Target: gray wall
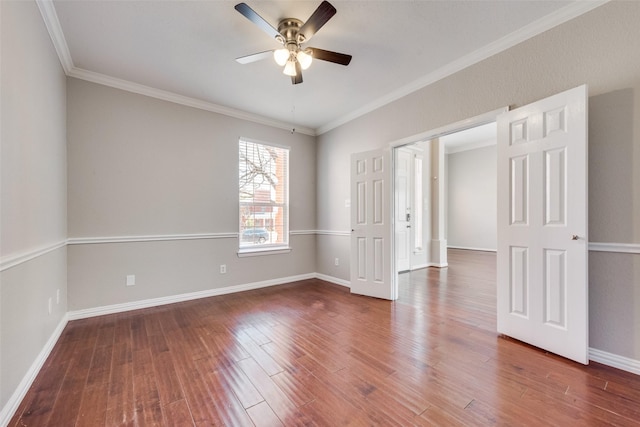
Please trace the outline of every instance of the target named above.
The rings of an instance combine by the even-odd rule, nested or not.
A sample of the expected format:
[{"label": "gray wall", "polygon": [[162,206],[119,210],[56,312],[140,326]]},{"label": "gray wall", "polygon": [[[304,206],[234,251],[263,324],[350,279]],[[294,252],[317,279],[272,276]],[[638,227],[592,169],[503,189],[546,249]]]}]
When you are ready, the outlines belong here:
[{"label": "gray wall", "polygon": [[[520,106],[585,83],[589,84],[590,99],[589,152],[589,223],[590,241],[597,242],[640,243],[640,82],[640,2],[611,2],[579,17],[322,135],[318,139],[318,229],[347,230],[349,226],[348,210],[344,208],[344,199],[348,198],[349,158],[351,153],[387,146],[391,142],[415,135],[510,105]],[[640,256],[615,253],[591,252],[589,273],[590,287],[590,345],[597,349],[640,361]],[[325,235],[321,247],[337,252],[348,250],[349,237]],[[328,254],[320,252],[318,258],[329,258]]]},{"label": "gray wall", "polygon": [[[68,224],[70,243],[81,239],[92,239],[102,243],[70,245],[68,267],[69,311],[79,310],[194,292],[313,273],[316,269],[315,248],[316,242],[314,233],[292,234],[290,242],[293,250],[288,254],[237,258],[238,238],[191,239],[189,235],[224,233],[238,233],[238,140],[239,136],[290,146],[290,231],[314,230],[316,226],[315,138],[139,95],[69,77],[68,82]],[[157,236],[179,236],[180,240],[143,241]],[[125,287],[125,277],[130,274],[136,275],[136,286]],[[115,242],[111,240],[132,237],[140,242]],[[219,264],[227,264],[227,274],[219,274]]]},{"label": "gray wall", "polygon": [[496,145],[491,146],[448,154],[446,158],[447,184],[447,243],[449,247],[486,250],[497,250],[497,160]]},{"label": "gray wall", "polygon": [[[1,1],[0,5],[1,25],[1,106],[0,201],[0,256],[2,268],[0,274],[0,408],[4,408],[22,379],[47,343],[66,313],[66,272],[67,254],[64,246],[53,250],[66,239],[66,139],[65,77],[37,7],[34,2],[11,2]],[[31,259],[32,254],[44,249],[53,249],[44,255]],[[48,314],[48,298],[53,302],[52,313]],[[55,302],[58,288],[61,294],[60,303]]]}]

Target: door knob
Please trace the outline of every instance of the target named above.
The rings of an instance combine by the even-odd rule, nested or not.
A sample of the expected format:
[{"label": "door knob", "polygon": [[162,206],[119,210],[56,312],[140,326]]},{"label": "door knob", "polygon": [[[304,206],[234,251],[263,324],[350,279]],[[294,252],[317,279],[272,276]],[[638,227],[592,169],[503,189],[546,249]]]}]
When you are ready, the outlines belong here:
[{"label": "door knob", "polygon": [[578,235],[574,235],[576,234],[572,235],[571,240],[577,240],[579,239]]}]

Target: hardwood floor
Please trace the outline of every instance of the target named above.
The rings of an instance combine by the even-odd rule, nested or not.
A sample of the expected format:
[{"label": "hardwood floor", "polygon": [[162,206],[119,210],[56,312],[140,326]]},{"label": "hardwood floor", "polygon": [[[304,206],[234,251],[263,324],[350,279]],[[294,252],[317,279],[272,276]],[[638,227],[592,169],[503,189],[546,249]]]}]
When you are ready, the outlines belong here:
[{"label": "hardwood floor", "polygon": [[315,280],[70,322],[11,422],[11,426],[90,426],[135,425],[198,426],[211,425],[246,426],[309,425],[333,426],[410,425],[563,425],[640,425],[640,377],[595,363],[585,367],[495,334],[495,254],[450,249],[448,269],[425,269],[401,275],[400,300],[393,302],[350,295],[346,288]]}]

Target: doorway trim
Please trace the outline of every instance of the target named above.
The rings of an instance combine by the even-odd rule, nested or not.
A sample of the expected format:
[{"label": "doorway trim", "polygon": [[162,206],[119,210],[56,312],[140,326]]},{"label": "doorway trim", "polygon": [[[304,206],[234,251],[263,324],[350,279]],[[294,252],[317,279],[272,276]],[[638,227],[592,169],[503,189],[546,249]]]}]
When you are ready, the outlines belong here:
[{"label": "doorway trim", "polygon": [[[507,112],[511,108],[507,106],[431,130],[397,140],[388,144],[391,151],[391,195],[390,200],[395,200],[396,150],[402,147],[411,145],[423,141],[429,141],[447,135],[489,123],[495,122],[500,114]],[[446,267],[446,242],[443,238],[445,233],[445,224],[446,206],[444,206],[444,167],[439,167],[436,175],[431,171],[431,181],[438,181],[438,205],[437,210],[431,210],[432,223],[438,223],[437,231],[432,229],[432,241],[436,239],[441,243],[432,246],[431,259],[437,259],[439,266]],[[395,239],[393,239],[392,261],[392,295],[398,295],[398,273],[395,266]],[[389,225],[392,236],[395,228],[396,205],[392,202],[392,220]],[[439,154],[444,156],[444,147],[440,147]],[[437,249],[437,255],[432,252]]]}]

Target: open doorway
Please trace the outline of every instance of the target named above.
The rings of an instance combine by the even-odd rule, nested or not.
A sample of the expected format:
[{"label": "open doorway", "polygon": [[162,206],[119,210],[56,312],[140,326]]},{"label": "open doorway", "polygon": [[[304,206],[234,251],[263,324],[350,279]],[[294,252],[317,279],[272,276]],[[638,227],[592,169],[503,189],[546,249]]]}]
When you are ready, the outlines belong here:
[{"label": "open doorway", "polygon": [[[394,206],[394,247],[396,276],[401,273],[428,267],[447,267],[447,250],[449,246],[465,249],[496,250],[496,131],[495,118],[501,111],[497,111],[434,131],[424,139],[395,146],[393,152],[394,176],[393,194]],[[464,188],[465,184],[472,187]]]}]

